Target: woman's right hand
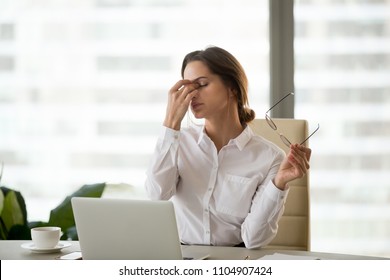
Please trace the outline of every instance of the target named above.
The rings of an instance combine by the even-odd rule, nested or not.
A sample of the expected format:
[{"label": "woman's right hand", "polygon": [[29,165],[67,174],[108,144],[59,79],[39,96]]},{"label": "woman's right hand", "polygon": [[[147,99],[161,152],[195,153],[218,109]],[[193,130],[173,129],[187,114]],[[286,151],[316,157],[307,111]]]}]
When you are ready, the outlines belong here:
[{"label": "woman's right hand", "polygon": [[180,130],[181,123],[187,111],[193,97],[196,95],[199,85],[188,80],[179,80],[170,90],[168,94],[168,101],[165,120],[163,124],[167,127],[176,130]]}]

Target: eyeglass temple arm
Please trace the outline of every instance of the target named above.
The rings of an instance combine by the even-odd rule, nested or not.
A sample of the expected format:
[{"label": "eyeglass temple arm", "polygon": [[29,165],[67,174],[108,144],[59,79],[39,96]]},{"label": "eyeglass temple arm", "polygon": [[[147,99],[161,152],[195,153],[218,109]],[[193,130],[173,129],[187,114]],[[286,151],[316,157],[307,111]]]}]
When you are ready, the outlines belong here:
[{"label": "eyeglass temple arm", "polygon": [[304,144],[307,140],[308,141],[310,137],[311,137],[319,130],[320,126],[321,125],[317,124],[317,128],[303,141],[300,145]]},{"label": "eyeglass temple arm", "polygon": [[266,110],[266,114],[267,114],[275,107],[286,98],[290,95],[295,95],[293,94],[295,93],[291,92],[286,95],[275,104],[267,111]]}]

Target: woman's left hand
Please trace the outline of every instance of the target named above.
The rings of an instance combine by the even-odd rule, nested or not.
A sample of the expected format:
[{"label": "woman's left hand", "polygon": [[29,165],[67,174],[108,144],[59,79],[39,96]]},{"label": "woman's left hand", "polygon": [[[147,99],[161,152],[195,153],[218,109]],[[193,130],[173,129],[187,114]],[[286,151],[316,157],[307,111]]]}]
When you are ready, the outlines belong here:
[{"label": "woman's left hand", "polygon": [[310,149],[298,144],[293,144],[290,146],[290,150],[286,157],[282,162],[280,166],[279,170],[275,177],[274,182],[275,186],[282,190],[286,189],[287,183],[293,180],[298,178],[302,178],[307,172],[310,167],[309,162],[311,155],[311,149]]}]

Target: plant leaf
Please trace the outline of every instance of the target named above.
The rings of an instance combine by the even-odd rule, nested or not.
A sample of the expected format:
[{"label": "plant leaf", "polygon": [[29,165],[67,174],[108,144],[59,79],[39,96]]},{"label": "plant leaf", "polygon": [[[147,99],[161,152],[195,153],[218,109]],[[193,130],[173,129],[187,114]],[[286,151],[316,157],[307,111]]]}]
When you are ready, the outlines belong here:
[{"label": "plant leaf", "polygon": [[0,190],[0,217],[2,212],[4,205],[4,195],[2,190]]},{"label": "plant leaf", "polygon": [[7,234],[5,230],[5,228],[2,223],[0,226],[0,240],[6,240],[7,238]]},{"label": "plant leaf", "polygon": [[16,239],[20,240],[31,239],[30,231],[27,225],[27,212],[25,202],[23,197],[19,191],[15,191],[6,187],[2,186],[0,193],[0,239]]},{"label": "plant leaf", "polygon": [[74,216],[71,204],[71,197],[101,197],[106,185],[105,183],[97,183],[99,184],[85,185],[78,190],[69,196],[67,196],[63,202],[58,206],[50,212],[50,216],[48,224],[50,225],[62,227],[61,228],[64,234],[63,234],[61,238],[62,240],[70,238],[67,234],[67,229],[75,226]]},{"label": "plant leaf", "polygon": [[15,191],[10,191],[5,195],[4,202],[4,207],[1,216],[7,231],[8,231],[15,225],[24,225],[25,219],[23,216],[23,213],[19,204]]},{"label": "plant leaf", "polygon": [[14,191],[16,196],[16,198],[18,202],[19,207],[23,217],[23,225],[27,225],[28,221],[27,220],[27,209],[24,198],[23,198],[22,194],[18,191]]}]

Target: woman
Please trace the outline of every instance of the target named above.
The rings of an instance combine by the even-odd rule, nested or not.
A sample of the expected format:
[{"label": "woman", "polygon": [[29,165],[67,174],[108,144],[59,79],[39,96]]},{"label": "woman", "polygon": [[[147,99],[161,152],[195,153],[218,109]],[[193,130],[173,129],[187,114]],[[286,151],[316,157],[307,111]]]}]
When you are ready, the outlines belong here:
[{"label": "woman", "polygon": [[[297,144],[292,145],[287,156],[277,146],[254,134],[247,124],[255,118],[255,112],[248,107],[247,87],[247,79],[241,64],[226,50],[216,47],[210,47],[204,50],[191,52],[184,59],[181,70],[182,78],[169,91],[168,102],[162,135],[159,139],[148,171],[145,187],[150,198],[156,200],[170,200],[174,203],[181,241],[185,244],[198,244],[228,246],[243,244],[248,248],[255,248],[267,245],[276,236],[279,220],[283,212],[288,192],[288,182],[305,175],[308,169],[311,150]],[[181,123],[189,107],[196,118],[204,120],[204,125],[181,128]]]}]

